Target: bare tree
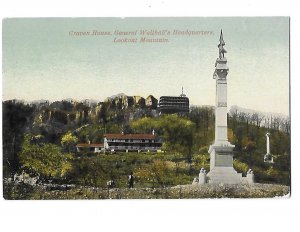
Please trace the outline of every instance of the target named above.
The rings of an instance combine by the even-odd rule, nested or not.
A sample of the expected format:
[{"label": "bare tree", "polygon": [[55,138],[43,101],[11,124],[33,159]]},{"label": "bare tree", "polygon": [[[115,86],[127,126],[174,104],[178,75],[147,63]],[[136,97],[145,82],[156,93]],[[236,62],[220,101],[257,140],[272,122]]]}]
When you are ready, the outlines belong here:
[{"label": "bare tree", "polygon": [[252,123],[259,129],[261,126],[261,124],[263,120],[263,119],[266,117],[257,113],[254,113],[251,118]]},{"label": "bare tree", "polygon": [[290,134],[290,127],[291,127],[290,123],[290,119],[288,118],[284,119],[281,121],[281,130],[288,134]]}]

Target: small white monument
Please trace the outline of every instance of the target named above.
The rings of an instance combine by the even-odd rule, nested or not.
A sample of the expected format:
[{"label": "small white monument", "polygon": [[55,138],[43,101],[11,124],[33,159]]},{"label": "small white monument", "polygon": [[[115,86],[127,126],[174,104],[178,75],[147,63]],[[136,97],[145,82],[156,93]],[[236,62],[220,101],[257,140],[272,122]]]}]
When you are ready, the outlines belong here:
[{"label": "small white monument", "polygon": [[270,152],[270,134],[269,131],[266,135],[266,142],[267,152],[264,156],[264,162],[269,163],[274,163],[272,154]]},{"label": "small white monument", "polygon": [[227,60],[224,54],[227,51],[224,49],[225,43],[223,39],[222,29],[219,41],[220,41],[218,46],[219,50],[219,58],[217,58],[215,65],[215,71],[213,76],[216,81],[216,94],[215,117],[215,139],[214,144],[211,145],[209,149],[210,157],[210,171],[207,175],[208,183],[215,184],[223,183],[224,184],[235,184],[242,183],[243,178],[241,173],[237,173],[233,166],[233,152],[234,146],[228,141],[227,132],[227,76],[229,69],[227,66]]},{"label": "small white monument", "polygon": [[254,175],[252,169],[249,169],[247,172],[247,174],[245,178],[246,181],[242,183],[254,184],[253,183],[255,182],[254,177]]},{"label": "small white monument", "polygon": [[198,183],[201,184],[205,184],[207,181],[206,175],[206,171],[203,167],[200,169]]}]

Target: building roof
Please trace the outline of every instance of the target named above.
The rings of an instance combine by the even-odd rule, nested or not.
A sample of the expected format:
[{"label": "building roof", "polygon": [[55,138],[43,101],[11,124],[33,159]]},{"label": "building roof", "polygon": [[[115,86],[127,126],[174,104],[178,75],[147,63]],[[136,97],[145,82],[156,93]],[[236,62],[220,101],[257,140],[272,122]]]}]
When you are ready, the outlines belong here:
[{"label": "building roof", "polygon": [[155,135],[151,134],[106,134],[103,136],[109,139],[155,139],[156,137]]},{"label": "building roof", "polygon": [[94,144],[90,143],[92,144],[80,143],[75,146],[77,147],[104,147],[103,144]]},{"label": "building roof", "polygon": [[174,101],[174,100],[189,101],[189,100],[188,96],[187,98],[186,95],[182,95],[178,96],[162,96],[160,97],[160,101],[163,100]]}]

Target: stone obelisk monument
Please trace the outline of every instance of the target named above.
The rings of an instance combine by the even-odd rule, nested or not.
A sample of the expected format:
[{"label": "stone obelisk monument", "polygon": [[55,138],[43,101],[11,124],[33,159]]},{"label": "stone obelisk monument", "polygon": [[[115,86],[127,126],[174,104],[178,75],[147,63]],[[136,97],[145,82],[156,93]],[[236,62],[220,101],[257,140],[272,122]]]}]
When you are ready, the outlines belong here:
[{"label": "stone obelisk monument", "polygon": [[227,76],[229,69],[227,66],[227,60],[225,56],[226,50],[224,49],[225,43],[223,39],[223,34],[221,29],[220,42],[218,46],[219,50],[219,56],[216,61],[215,66],[215,71],[213,76],[216,81],[216,92],[215,115],[215,139],[214,143],[210,146],[209,150],[210,156],[210,171],[207,175],[208,183],[213,183],[236,184],[241,183],[243,179],[241,173],[237,173],[233,167],[233,150],[234,146],[228,141],[227,132]]},{"label": "stone obelisk monument", "polygon": [[270,135],[269,131],[266,135],[266,146],[267,152],[264,157],[264,162],[270,163],[274,163],[272,153],[271,155],[270,148]]}]

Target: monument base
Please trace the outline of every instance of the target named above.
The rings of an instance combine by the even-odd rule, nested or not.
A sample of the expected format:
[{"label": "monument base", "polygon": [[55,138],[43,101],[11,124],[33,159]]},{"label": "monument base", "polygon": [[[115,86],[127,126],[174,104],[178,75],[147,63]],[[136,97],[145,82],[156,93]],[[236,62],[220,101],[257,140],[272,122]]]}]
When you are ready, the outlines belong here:
[{"label": "monument base", "polygon": [[233,167],[216,167],[210,171],[207,175],[208,183],[211,184],[221,184],[219,183],[226,184],[240,184],[243,182],[243,178],[241,173],[237,173],[237,171],[235,171]]},{"label": "monument base", "polygon": [[274,162],[272,154],[268,153],[264,155],[264,162],[273,164]]},{"label": "monument base", "polygon": [[210,156],[210,171],[207,175],[207,179],[209,184],[221,184],[219,183],[228,184],[239,184],[243,182],[244,182],[242,175],[242,173],[237,173],[237,172],[233,167],[233,151],[234,145],[233,145],[228,142],[223,142],[225,143],[216,143],[210,146],[209,150]]}]

